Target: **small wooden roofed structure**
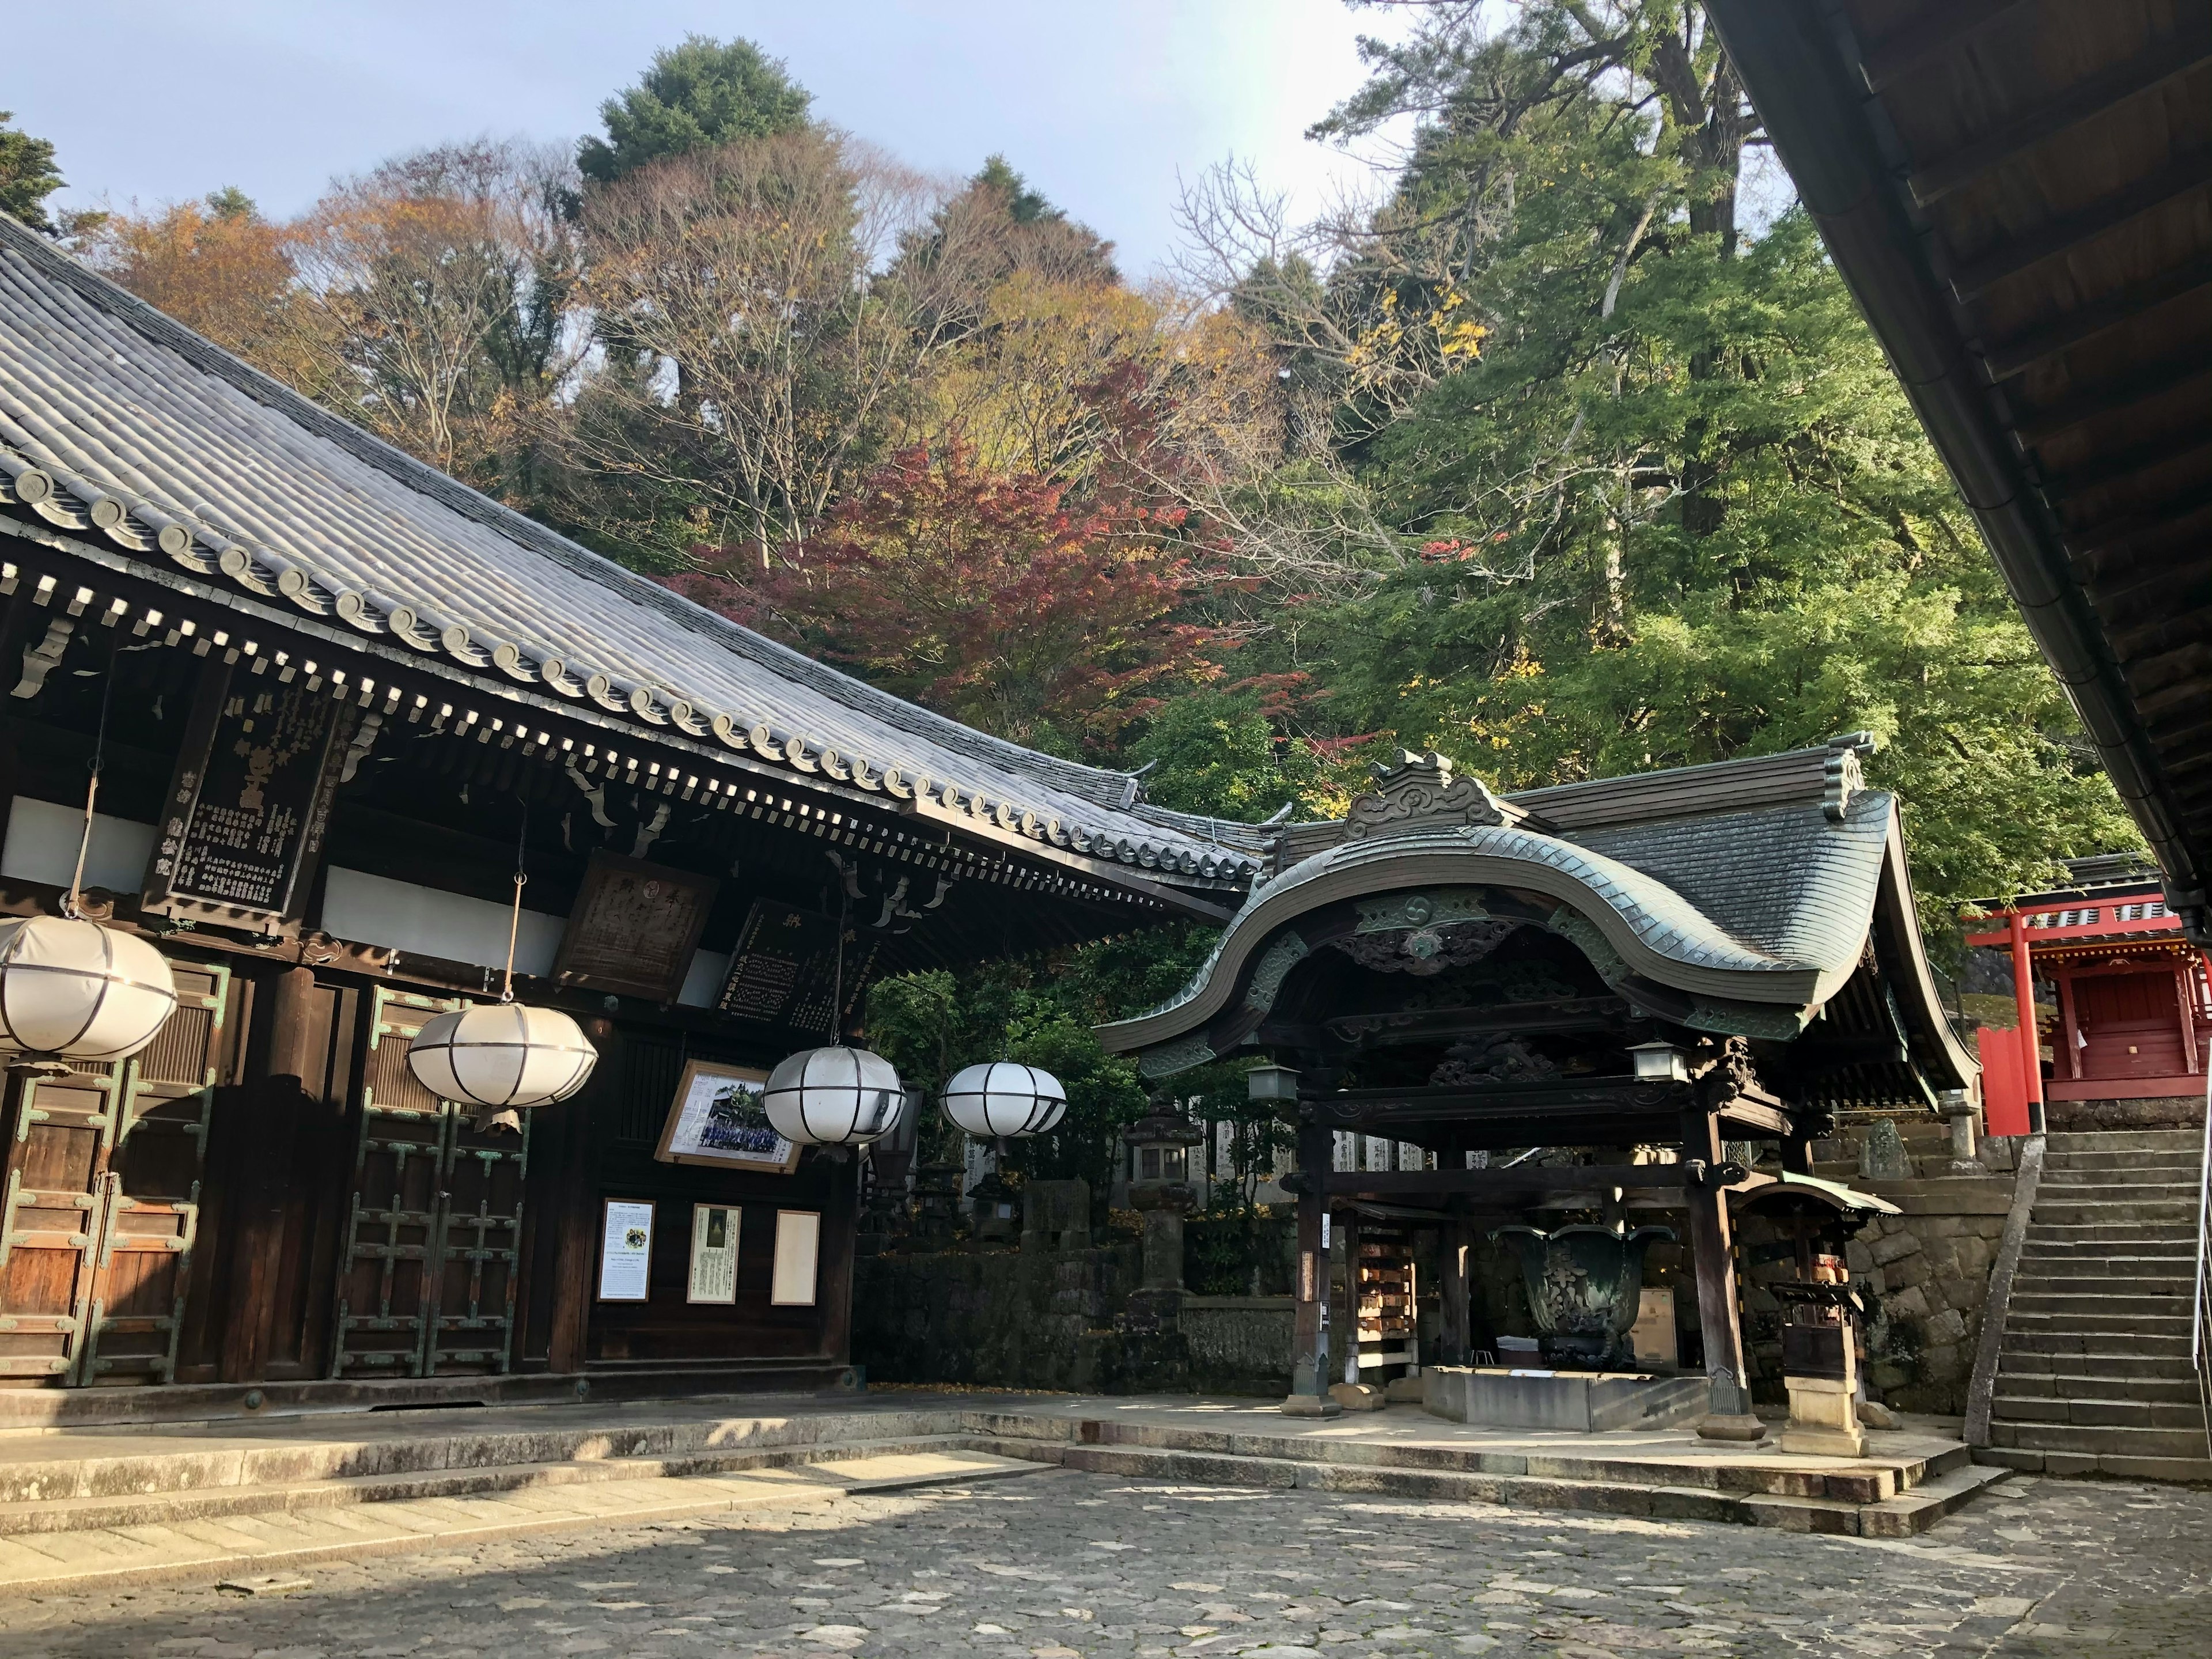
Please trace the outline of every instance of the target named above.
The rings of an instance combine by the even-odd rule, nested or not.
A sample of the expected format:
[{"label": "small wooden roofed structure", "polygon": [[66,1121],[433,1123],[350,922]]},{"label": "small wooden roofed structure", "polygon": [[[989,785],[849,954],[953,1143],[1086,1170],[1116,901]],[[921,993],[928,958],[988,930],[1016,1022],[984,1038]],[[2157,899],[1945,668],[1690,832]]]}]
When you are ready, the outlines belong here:
[{"label": "small wooden roofed structure", "polygon": [[1771,139],[1982,530],[2001,571],[2164,871],[2168,898],[2191,938],[2205,941],[2212,857],[2212,12],[2197,0],[1712,0],[1709,9]]},{"label": "small wooden roofed structure", "polygon": [[[1860,733],[1815,749],[1498,797],[1437,755],[1402,755],[1339,822],[1280,828],[1273,863],[1193,981],[1160,1009],[1099,1029],[1102,1042],[1158,1078],[1238,1051],[1265,1051],[1297,1073],[1302,1299],[1294,1384],[1301,1396],[1322,1392],[1320,1219],[1329,1205],[1462,1228],[1474,1210],[1589,1206],[1688,1210],[1717,1414],[1741,1417],[1741,1338],[1729,1261],[1729,1207],[1779,1183],[1725,1155],[1728,1140],[1782,1141],[1785,1180],[1809,1174],[1808,1145],[1844,1107],[1936,1110],[1942,1092],[1965,1103],[1978,1073],[1942,1007],[1918,934],[1895,798],[1863,787]],[[1334,1138],[1346,1131],[1425,1149],[1418,1167],[1341,1168]],[[1469,1154],[1529,1147],[1592,1149],[1589,1162],[1492,1167]],[[1464,1294],[1446,1275],[1447,1349],[1464,1340]]]},{"label": "small wooden roofed structure", "polygon": [[[578,1398],[583,1389],[835,1386],[846,1371],[861,1161],[805,1152],[746,1122],[712,1149],[684,1111],[744,1113],[736,1084],[854,1026],[867,978],[1105,936],[1172,917],[1226,918],[1264,860],[1259,832],[1150,807],[1136,778],[1024,750],[902,702],[709,613],[413,460],[239,362],[0,216],[0,916],[54,915],[69,889],[94,745],[102,757],[85,896],[94,917],[154,940],[179,980],[181,1006],[140,1055],[50,1076],[11,1070],[0,1101],[0,1388],[222,1383],[299,1403],[355,1403],[403,1380],[410,1399]],[[600,1056],[580,1094],[502,1121],[432,1097],[405,1062],[411,1036],[438,1011],[496,994],[501,957],[519,937],[517,996],[577,1018]],[[647,1239],[635,1280],[609,1274],[606,1240]],[[699,1280],[702,1241],[720,1239],[722,1266]]]}]

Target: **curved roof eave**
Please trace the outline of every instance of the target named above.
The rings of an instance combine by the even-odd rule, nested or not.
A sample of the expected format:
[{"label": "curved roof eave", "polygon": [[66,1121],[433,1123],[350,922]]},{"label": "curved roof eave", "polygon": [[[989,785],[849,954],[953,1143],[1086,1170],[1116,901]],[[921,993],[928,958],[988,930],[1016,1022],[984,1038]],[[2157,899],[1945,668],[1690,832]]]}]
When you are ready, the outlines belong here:
[{"label": "curved roof eave", "polygon": [[1227,930],[1200,976],[1176,1003],[1143,1016],[1098,1026],[1098,1039],[1109,1052],[1131,1053],[1190,1034],[1224,1010],[1254,955],[1280,926],[1330,902],[1396,890],[1444,884],[1513,887],[1553,897],[1594,926],[1631,969],[1660,984],[1692,994],[1801,1010],[1822,1002],[1848,979],[1856,958],[1826,965],[1770,957],[1739,942],[1668,887],[1650,877],[1556,837],[1517,829],[1486,827],[1345,844],[1315,855],[1257,890]]}]

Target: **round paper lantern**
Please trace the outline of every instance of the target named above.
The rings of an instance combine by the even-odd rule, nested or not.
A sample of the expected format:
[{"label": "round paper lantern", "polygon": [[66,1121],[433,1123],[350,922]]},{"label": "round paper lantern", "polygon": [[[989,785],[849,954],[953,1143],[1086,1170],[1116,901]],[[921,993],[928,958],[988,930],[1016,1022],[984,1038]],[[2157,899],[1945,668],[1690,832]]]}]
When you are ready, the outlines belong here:
[{"label": "round paper lantern", "polygon": [[1067,1108],[1065,1089],[1055,1077],[1038,1068],[1009,1060],[967,1066],[949,1081],[940,1100],[948,1119],[969,1134],[981,1138],[1022,1136],[1045,1133],[1057,1125]]},{"label": "round paper lantern", "polygon": [[178,996],[168,963],[153,945],[143,939],[80,919],[42,916],[0,923],[0,1049],[58,1059],[97,1061],[122,1060],[148,1045],[176,1006]]},{"label": "round paper lantern", "polygon": [[584,1086],[599,1055],[574,1019],[556,1010],[504,1002],[477,1005],[435,1016],[422,1027],[409,1049],[408,1066],[422,1085],[439,1098],[495,1109],[538,1106],[565,1099]]},{"label": "round paper lantern", "polygon": [[794,1144],[844,1146],[872,1141],[896,1126],[903,1100],[903,1088],[890,1062],[869,1050],[833,1046],[801,1051],[787,1058],[773,1070],[761,1096],[763,1109],[777,1133]]}]

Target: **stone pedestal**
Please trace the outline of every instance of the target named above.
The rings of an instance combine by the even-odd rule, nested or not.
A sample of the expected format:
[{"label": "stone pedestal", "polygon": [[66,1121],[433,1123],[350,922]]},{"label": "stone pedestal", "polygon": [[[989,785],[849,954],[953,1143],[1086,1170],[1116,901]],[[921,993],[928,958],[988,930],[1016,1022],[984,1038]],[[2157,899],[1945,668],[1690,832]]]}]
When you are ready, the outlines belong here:
[{"label": "stone pedestal", "polygon": [[1325,1395],[1293,1394],[1285,1397],[1279,1409],[1283,1414],[1296,1417],[1331,1418],[1342,1414],[1343,1408],[1335,1400]]},{"label": "stone pedestal", "polygon": [[1842,1379],[1785,1376],[1790,1410],[1790,1423],[1779,1437],[1779,1448],[1787,1454],[1856,1457],[1865,1455],[1866,1437],[1858,1421],[1854,1382]]},{"label": "stone pedestal", "polygon": [[1670,1426],[1705,1416],[1709,1405],[1710,1382],[1704,1376],[1671,1376],[1631,1373],[1558,1372],[1485,1367],[1429,1366],[1420,1374],[1423,1407],[1431,1415],[1471,1425],[1587,1433]]}]

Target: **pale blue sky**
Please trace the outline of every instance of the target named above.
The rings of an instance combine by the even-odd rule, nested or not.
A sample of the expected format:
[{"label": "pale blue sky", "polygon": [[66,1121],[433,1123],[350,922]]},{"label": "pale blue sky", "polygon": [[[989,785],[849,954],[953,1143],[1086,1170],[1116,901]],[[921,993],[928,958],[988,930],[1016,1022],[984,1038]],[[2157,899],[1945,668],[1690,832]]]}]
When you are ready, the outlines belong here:
[{"label": "pale blue sky", "polygon": [[1359,164],[1302,138],[1303,129],[1360,82],[1353,37],[1395,27],[1389,13],[1350,12],[1337,0],[75,0],[13,11],[0,66],[0,107],[15,110],[19,126],[56,142],[71,206],[179,200],[235,183],[276,217],[305,207],[331,179],[413,146],[481,134],[568,140],[596,127],[598,104],[637,76],[656,48],[692,33],[755,39],[815,94],[817,113],[931,171],[969,172],[999,150],[1051,198],[1120,245],[1127,272],[1140,278],[1170,250],[1176,179],[1235,152],[1310,204]]}]

